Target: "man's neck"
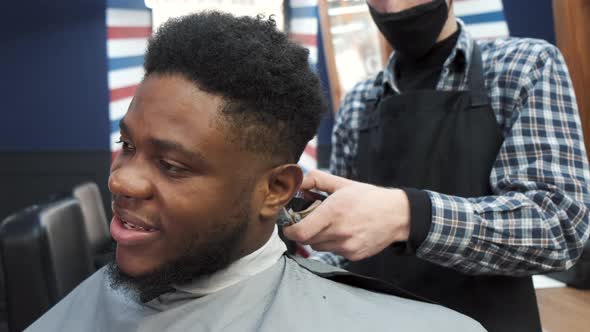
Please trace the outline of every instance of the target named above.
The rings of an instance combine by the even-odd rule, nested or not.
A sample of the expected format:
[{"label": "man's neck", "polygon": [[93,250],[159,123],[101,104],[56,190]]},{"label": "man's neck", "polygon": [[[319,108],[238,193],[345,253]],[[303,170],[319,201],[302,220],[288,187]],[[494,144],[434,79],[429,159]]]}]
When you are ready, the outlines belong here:
[{"label": "man's neck", "polygon": [[176,285],[173,287],[182,292],[198,296],[204,296],[221,290],[225,288],[236,284],[273,266],[283,254],[287,250],[286,246],[279,237],[276,225],[274,230],[267,241],[255,251],[237,260],[226,268],[211,275],[202,277],[189,284],[183,285]]},{"label": "man's neck", "polygon": [[[239,250],[235,254],[233,258],[232,256],[232,261],[236,261],[253,253],[258,250],[266,244],[276,231],[276,221],[273,220],[272,223],[274,227],[262,227],[254,228],[250,227],[244,235],[243,239],[241,240],[242,244]],[[262,222],[259,222],[259,224],[266,223],[266,221]]]}]

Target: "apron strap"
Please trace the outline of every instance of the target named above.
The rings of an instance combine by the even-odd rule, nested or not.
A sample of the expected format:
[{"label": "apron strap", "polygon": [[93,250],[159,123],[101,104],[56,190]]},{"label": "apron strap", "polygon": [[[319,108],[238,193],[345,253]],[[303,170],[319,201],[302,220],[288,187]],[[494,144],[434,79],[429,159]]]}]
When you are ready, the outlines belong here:
[{"label": "apron strap", "polygon": [[383,77],[384,75],[383,71],[380,71],[377,76],[375,80],[371,89],[366,93],[365,97],[366,101],[365,102],[367,107],[367,111],[370,113],[374,111],[381,98],[383,94]]},{"label": "apron strap", "polygon": [[483,74],[483,65],[481,53],[480,49],[477,43],[478,42],[474,42],[471,57],[471,62],[470,66],[468,70],[468,82],[467,82],[469,90],[471,93],[471,106],[473,107],[484,106],[489,104],[489,99],[485,85],[485,82]]},{"label": "apron strap", "polygon": [[363,117],[361,121],[360,127],[365,128],[370,127],[375,125],[375,119],[374,114],[376,110],[378,105],[382,98],[384,93],[383,82],[383,71],[380,71],[375,79],[375,80],[371,89],[365,93],[365,109],[367,116]]}]

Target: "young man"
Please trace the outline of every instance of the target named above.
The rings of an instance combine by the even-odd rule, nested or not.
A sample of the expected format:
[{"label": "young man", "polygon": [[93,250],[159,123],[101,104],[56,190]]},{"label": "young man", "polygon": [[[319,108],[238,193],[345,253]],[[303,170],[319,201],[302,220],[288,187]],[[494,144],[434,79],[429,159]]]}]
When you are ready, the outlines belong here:
[{"label": "young man", "polygon": [[284,229],[286,236],[319,250],[333,252],[353,261],[346,267],[351,271],[393,282],[478,320],[490,331],[541,331],[535,295],[530,275],[569,268],[576,262],[589,235],[590,175],[575,97],[566,66],[559,50],[544,41],[512,38],[476,43],[453,14],[452,2],[443,0],[367,0],[374,22],[395,50],[383,72],[377,77],[358,84],[344,99],[334,128],[331,170],[334,175],[312,172],[303,184],[306,189],[315,188],[333,193],[320,207],[300,223]]},{"label": "young man", "polygon": [[[117,243],[115,262],[93,275],[30,327],[29,331],[380,331],[388,330],[441,331],[482,331],[479,323],[439,306],[353,287],[326,278],[360,285],[367,283],[341,270],[284,255],[286,245],[278,238],[275,224],[280,211],[293,196],[304,176],[296,163],[306,144],[315,134],[324,105],[318,81],[309,68],[306,50],[288,41],[285,35],[277,31],[274,21],[207,12],[172,20],[161,27],[150,42],[145,62],[146,74],[121,125],[122,151],[112,165],[109,187],[113,195],[111,232]],[[382,293],[392,288],[370,280]]]}]

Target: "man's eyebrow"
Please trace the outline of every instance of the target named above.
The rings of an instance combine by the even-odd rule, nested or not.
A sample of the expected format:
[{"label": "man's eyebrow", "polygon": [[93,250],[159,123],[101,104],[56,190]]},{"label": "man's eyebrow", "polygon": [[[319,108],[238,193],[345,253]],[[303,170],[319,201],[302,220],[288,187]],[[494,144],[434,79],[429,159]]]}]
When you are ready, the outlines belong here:
[{"label": "man's eyebrow", "polygon": [[172,152],[177,153],[191,160],[207,166],[209,165],[202,154],[198,152],[189,149],[176,142],[160,139],[154,138],[150,138],[149,141],[152,146],[159,150],[166,152]]}]

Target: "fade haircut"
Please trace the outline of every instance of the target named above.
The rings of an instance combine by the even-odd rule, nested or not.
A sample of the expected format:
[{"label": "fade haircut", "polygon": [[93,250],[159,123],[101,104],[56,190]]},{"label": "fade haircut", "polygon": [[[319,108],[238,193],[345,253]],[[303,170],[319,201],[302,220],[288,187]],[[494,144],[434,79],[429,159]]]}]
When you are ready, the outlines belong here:
[{"label": "fade haircut", "polygon": [[323,98],[318,78],[312,71],[308,62],[309,51],[289,40],[285,34],[277,30],[275,20],[262,17],[239,17],[216,11],[206,11],[166,21],[150,40],[144,64],[147,77],[152,74],[180,74],[205,92],[221,96],[225,102],[220,112],[222,123],[230,134],[230,138],[246,149],[288,162],[297,162],[307,143],[316,133],[322,114],[327,108]]}]

